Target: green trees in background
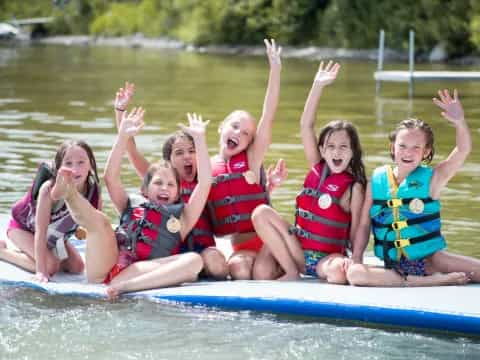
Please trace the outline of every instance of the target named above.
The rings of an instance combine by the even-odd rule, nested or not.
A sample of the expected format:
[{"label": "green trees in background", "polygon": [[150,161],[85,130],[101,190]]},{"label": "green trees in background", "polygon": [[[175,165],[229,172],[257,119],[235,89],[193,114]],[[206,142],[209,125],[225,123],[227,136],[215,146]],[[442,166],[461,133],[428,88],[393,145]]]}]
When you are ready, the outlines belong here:
[{"label": "green trees in background", "polygon": [[56,20],[49,30],[54,33],[88,34],[112,36],[129,35],[139,32],[152,37],[165,36],[196,44],[258,44],[266,36],[273,37],[283,44],[359,48],[373,48],[377,46],[379,29],[385,29],[387,46],[403,50],[408,47],[408,30],[413,29],[416,33],[416,49],[420,52],[428,52],[438,44],[443,44],[450,57],[480,52],[480,0],[263,0],[58,0],[16,1],[0,0],[0,15],[5,21],[14,16],[18,18],[54,15]]}]

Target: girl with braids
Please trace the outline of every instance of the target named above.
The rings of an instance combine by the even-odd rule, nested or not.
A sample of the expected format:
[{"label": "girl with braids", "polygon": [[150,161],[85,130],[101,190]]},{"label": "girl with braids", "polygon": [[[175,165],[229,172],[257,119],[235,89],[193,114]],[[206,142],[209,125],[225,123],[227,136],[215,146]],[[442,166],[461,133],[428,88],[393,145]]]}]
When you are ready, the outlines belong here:
[{"label": "girl with braids", "polygon": [[318,103],[324,87],[334,81],[340,68],[340,64],[329,62],[326,66],[321,62],[305,105],[301,121],[301,135],[306,158],[311,168],[306,176],[303,188],[296,200],[295,225],[291,226],[271,207],[264,205],[257,207],[252,215],[255,230],[264,241],[283,270],[284,274],[279,280],[296,280],[301,273],[327,280],[329,283],[346,284],[346,270],[352,261],[345,254],[356,231],[366,184],[366,180],[359,137],[355,128],[351,123],[341,120],[331,121],[322,128],[317,142],[314,125]]}]

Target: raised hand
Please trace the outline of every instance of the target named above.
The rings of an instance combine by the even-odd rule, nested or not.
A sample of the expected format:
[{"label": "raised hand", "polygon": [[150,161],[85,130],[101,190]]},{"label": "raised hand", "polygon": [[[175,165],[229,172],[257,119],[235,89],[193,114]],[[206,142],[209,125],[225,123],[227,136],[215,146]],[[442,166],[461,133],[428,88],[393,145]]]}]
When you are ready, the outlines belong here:
[{"label": "raised hand", "polygon": [[458,97],[458,93],[456,89],[454,89],[453,98],[451,96],[448,90],[444,89],[438,91],[438,95],[440,99],[433,98],[433,103],[442,109],[441,115],[446,119],[456,125],[459,123],[464,121],[464,111],[461,103]]},{"label": "raised hand", "polygon": [[267,191],[270,193],[276,188],[280,186],[286,179],[288,175],[288,171],[286,167],[285,161],[283,159],[279,159],[277,163],[274,168],[270,165],[267,170],[266,174],[267,180]]},{"label": "raised hand", "polygon": [[127,81],[124,87],[119,89],[116,94],[114,105],[115,109],[119,111],[125,111],[133,95],[135,90],[135,86],[134,84]]},{"label": "raised hand", "polygon": [[134,108],[130,113],[124,112],[122,120],[120,126],[119,130],[119,134],[129,137],[133,137],[137,135],[144,126],[144,116],[145,110],[141,107],[137,108]]},{"label": "raised hand", "polygon": [[182,123],[178,124],[181,129],[190,135],[195,138],[201,136],[205,134],[206,128],[210,120],[203,121],[202,116],[195,113],[189,114],[191,113],[187,113],[187,117],[189,122],[189,126],[188,127]]},{"label": "raised hand", "polygon": [[281,47],[277,47],[274,39],[270,39],[270,42],[268,39],[264,39],[264,41],[269,62],[271,68],[281,68],[281,57],[280,57],[282,49]]},{"label": "raised hand", "polygon": [[334,63],[330,60],[326,65],[324,68],[324,63],[322,60],[320,63],[319,68],[315,77],[314,82],[322,87],[331,84],[336,78],[338,72],[340,68],[340,64],[336,63]]}]

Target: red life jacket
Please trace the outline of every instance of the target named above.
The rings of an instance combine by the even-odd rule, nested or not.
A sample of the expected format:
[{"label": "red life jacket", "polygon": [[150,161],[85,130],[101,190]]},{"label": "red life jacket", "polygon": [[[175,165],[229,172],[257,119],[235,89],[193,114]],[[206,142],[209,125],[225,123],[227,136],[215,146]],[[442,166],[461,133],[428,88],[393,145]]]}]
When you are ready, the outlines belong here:
[{"label": "red life jacket", "polygon": [[[178,252],[182,253],[190,251],[201,252],[206,248],[211,246],[215,246],[215,243],[212,226],[206,209],[204,209],[193,229],[187,236],[184,242],[181,243]],[[181,183],[181,196],[184,203],[188,203],[191,195],[197,183],[196,181],[189,182],[182,180]]]},{"label": "red life jacket", "polygon": [[[52,170],[48,164],[42,163],[39,167],[31,187],[24,197],[18,201],[12,206],[11,213],[14,220],[21,225],[23,229],[31,233],[35,233],[35,217],[38,193],[42,184],[46,181],[53,178]],[[57,240],[61,239],[64,240],[74,233],[78,226],[74,221],[64,201],[60,200],[53,204],[50,215],[50,222],[47,229],[47,246],[50,250],[56,246]],[[92,206],[98,209],[100,192],[100,188],[93,175],[89,175],[87,179],[87,192],[85,196]]]},{"label": "red life jacket", "polygon": [[351,218],[351,214],[344,211],[340,205],[340,200],[347,189],[353,184],[354,180],[352,175],[346,172],[335,174],[329,174],[328,166],[322,161],[313,167],[306,176],[302,190],[296,199],[295,226],[291,231],[297,235],[303,249],[319,251],[326,253],[344,253],[348,243]]},{"label": "red life jacket", "polygon": [[236,233],[245,233],[254,231],[253,225],[251,221],[251,214],[256,207],[261,204],[269,204],[268,194],[265,187],[265,178],[262,170],[260,181],[250,184],[246,181],[244,174],[250,170],[248,163],[247,153],[244,151],[230,158],[226,163],[219,155],[212,159],[212,172],[214,177],[207,204],[215,235],[219,236]]},{"label": "red life jacket", "polygon": [[164,257],[173,255],[181,241],[180,231],[172,231],[167,223],[173,216],[178,222],[184,206],[184,203],[178,203],[166,205],[156,205],[144,199],[135,205],[131,203],[137,199],[133,198],[129,198],[127,207],[120,219],[120,223],[115,231],[118,244],[120,249],[126,249],[133,252],[136,260],[144,260]]}]

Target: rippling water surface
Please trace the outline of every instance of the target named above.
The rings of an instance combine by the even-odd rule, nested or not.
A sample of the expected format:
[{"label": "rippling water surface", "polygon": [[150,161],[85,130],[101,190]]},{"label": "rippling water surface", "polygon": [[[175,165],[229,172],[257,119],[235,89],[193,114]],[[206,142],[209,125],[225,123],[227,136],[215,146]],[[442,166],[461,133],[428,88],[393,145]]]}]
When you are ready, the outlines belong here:
[{"label": "rippling water surface", "polygon": [[[181,52],[134,49],[49,46],[0,47],[0,212],[4,213],[27,190],[38,162],[52,159],[58,143],[67,138],[82,138],[92,145],[101,173],[115,136],[112,102],[116,89],[127,79],[138,84],[133,104],[145,107],[147,125],[136,141],[151,160],[161,156],[161,145],[167,134],[175,130],[178,122],[185,121],[185,113],[195,111],[211,119],[208,137],[211,153],[215,154],[217,141],[216,126],[233,109],[246,109],[258,118],[261,112],[267,73],[266,59],[259,57],[216,56]],[[386,359],[416,358],[423,359],[475,359],[480,352],[479,340],[407,331],[394,331],[265,315],[243,312],[234,313],[139,301],[123,301],[113,304],[89,300],[47,296],[32,291],[0,287],[0,359],[40,359],[53,357],[76,359],[224,359],[297,359]],[[349,119],[359,127],[368,172],[389,160],[387,134],[399,120],[411,115],[429,121],[435,130],[436,161],[445,158],[454,145],[454,130],[440,115],[431,100],[438,86],[455,86],[459,89],[473,137],[474,149],[463,168],[450,183],[442,195],[444,232],[452,251],[480,257],[478,214],[480,210],[480,152],[478,148],[480,133],[480,85],[476,83],[417,83],[415,99],[407,100],[407,84],[385,84],[380,98],[375,98],[374,63],[342,62],[342,68],[337,82],[325,91],[318,113],[318,124],[337,118]],[[285,59],[283,64],[281,101],[274,128],[273,141],[266,163],[272,163],[280,157],[286,159],[290,178],[274,195],[273,203],[287,218],[292,219],[293,201],[307,169],[299,136],[299,119],[317,64],[307,60]],[[121,177],[132,192],[139,187],[140,181],[126,163]],[[114,220],[110,202],[106,201],[107,211]],[[427,69],[445,69],[445,66],[422,66]],[[407,66],[389,64],[393,69]]]}]

